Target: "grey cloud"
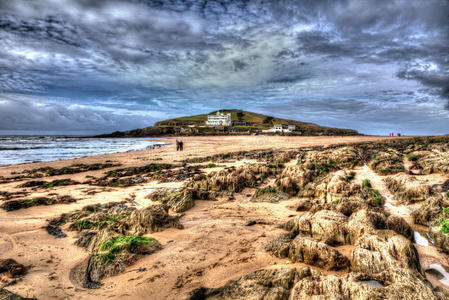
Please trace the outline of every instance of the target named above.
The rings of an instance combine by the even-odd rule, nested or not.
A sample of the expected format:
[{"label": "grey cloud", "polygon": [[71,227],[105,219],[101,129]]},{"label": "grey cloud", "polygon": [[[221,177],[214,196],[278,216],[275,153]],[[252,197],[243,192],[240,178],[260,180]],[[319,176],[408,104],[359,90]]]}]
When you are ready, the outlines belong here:
[{"label": "grey cloud", "polygon": [[[108,123],[105,110],[113,110],[116,122],[125,128],[142,126],[146,110],[149,120],[228,107],[237,107],[249,110],[267,106],[279,108],[269,112],[319,123],[326,122],[342,127],[357,127],[355,113],[374,119],[373,111],[380,113],[379,119],[387,127],[400,120],[412,127],[416,123],[404,118],[404,106],[422,109],[422,117],[445,125],[449,107],[449,21],[449,2],[437,0],[421,1],[383,0],[379,1],[357,0],[332,1],[190,0],[121,0],[70,0],[64,1],[42,0],[0,1],[0,101],[4,95],[29,95],[14,104],[36,109],[30,102],[45,101],[47,110],[34,112],[46,114],[52,106],[59,107],[58,99],[46,103],[45,99],[62,98],[74,108],[64,114],[60,109],[52,111],[56,115],[73,114],[61,128],[68,129],[70,123],[79,124],[74,114],[88,112],[83,122],[104,128]],[[20,127],[23,114],[16,110],[10,112],[14,122]],[[127,114],[138,115],[140,109],[142,117],[127,119]],[[293,107],[308,114],[296,116]],[[320,111],[328,112],[326,119]],[[429,133],[437,131],[427,127]]]}]

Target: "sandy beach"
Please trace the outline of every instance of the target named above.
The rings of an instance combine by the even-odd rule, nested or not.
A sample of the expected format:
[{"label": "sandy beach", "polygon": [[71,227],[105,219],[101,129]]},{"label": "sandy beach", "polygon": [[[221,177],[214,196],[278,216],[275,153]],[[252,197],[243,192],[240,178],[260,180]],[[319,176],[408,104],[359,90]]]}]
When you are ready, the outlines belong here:
[{"label": "sandy beach", "polygon": [[[84,288],[76,275],[89,255],[85,249],[74,245],[77,233],[63,228],[69,237],[56,239],[44,229],[49,220],[91,204],[115,202],[129,200],[139,209],[152,204],[147,196],[159,188],[180,188],[184,181],[168,180],[161,183],[155,180],[126,187],[102,186],[88,184],[89,179],[102,177],[107,171],[156,163],[168,163],[181,165],[181,160],[239,151],[262,150],[288,150],[316,146],[325,146],[367,141],[380,141],[388,138],[369,136],[336,137],[229,136],[222,137],[183,137],[185,151],[177,152],[173,144],[156,149],[87,157],[60,161],[6,166],[0,167],[0,175],[3,182],[0,186],[0,191],[10,193],[12,198],[21,198],[71,196],[76,202],[37,206],[11,211],[0,210],[0,258],[12,258],[29,268],[28,274],[6,289],[22,296],[50,299],[184,299],[192,290],[204,286],[210,288],[222,286],[229,280],[236,279],[260,268],[275,268],[292,263],[287,259],[276,258],[263,249],[268,241],[282,233],[282,229],[275,227],[298,213],[290,208],[299,200],[294,197],[277,204],[250,201],[256,189],[248,187],[235,195],[235,199],[223,196],[211,201],[197,200],[194,207],[186,211],[180,219],[183,229],[171,228],[149,234],[161,243],[163,249],[139,259],[123,273],[102,280],[102,286],[97,289]],[[12,179],[27,170],[45,167],[60,168],[78,164],[108,163],[121,164],[115,167],[64,175]],[[23,183],[33,180],[51,181],[57,179],[69,179],[78,183],[46,189],[18,187]],[[256,161],[249,159],[220,164],[215,168],[204,169],[205,174],[228,166],[245,165]],[[342,246],[339,251],[349,258],[352,246]],[[329,271],[316,268],[326,274],[341,274],[342,271]],[[4,276],[0,278],[0,285],[10,280]],[[175,138],[166,138],[167,142],[174,143]],[[253,226],[245,226],[252,221],[257,223]],[[357,173],[369,174],[361,169]],[[445,264],[449,264],[444,256]]]}]

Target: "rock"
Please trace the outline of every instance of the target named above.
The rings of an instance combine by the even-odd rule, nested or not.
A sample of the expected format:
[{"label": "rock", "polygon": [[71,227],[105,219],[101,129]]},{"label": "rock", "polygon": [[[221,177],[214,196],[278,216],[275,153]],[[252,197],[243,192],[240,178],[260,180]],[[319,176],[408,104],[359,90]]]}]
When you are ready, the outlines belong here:
[{"label": "rock", "polygon": [[403,172],[405,170],[404,168],[402,154],[398,151],[394,149],[390,148],[386,151],[380,150],[382,151],[376,151],[375,155],[373,155],[372,160],[370,164],[370,168],[378,173],[385,175],[390,174],[394,174],[399,172]]},{"label": "rock", "polygon": [[414,223],[422,225],[427,226],[440,220],[442,211],[443,211],[443,207],[449,207],[449,199],[441,194],[435,194],[426,199],[425,203],[422,204],[420,208],[412,212],[412,216],[414,220]]},{"label": "rock", "polygon": [[0,299],[3,300],[36,300],[36,298],[32,298],[24,297],[18,295],[10,292],[5,289],[1,288],[0,289]]},{"label": "rock", "polygon": [[48,233],[56,238],[63,238],[67,237],[67,233],[66,235],[59,226],[59,220],[55,219],[52,219],[47,225],[45,228]]},{"label": "rock", "polygon": [[424,201],[430,196],[431,190],[430,186],[421,182],[414,177],[409,175],[403,174],[387,177],[383,180],[386,184],[388,189],[394,194],[395,198],[401,203],[407,204],[420,201]]},{"label": "rock", "polygon": [[[446,299],[448,292],[433,289],[429,282],[426,281],[424,277],[404,269],[399,270],[394,270],[390,273],[383,273],[378,276],[369,276],[362,273],[350,273],[344,276],[328,275],[318,275],[306,277],[298,281],[291,290],[290,299],[335,299],[339,300],[352,299],[402,299],[411,300],[420,299],[424,300],[431,299],[433,300]],[[375,286],[366,284],[366,281],[372,281],[377,283]]]},{"label": "rock", "polygon": [[258,270],[239,279],[230,281],[222,287],[213,289],[205,288],[200,288],[193,291],[188,298],[189,300],[210,299],[274,299],[285,300],[289,299],[290,291],[297,279],[308,275],[311,271],[307,266],[299,270],[295,268],[280,268],[264,270]]},{"label": "rock", "polygon": [[149,198],[153,201],[157,201],[169,206],[174,212],[182,212],[186,211],[194,206],[195,204],[193,196],[193,191],[189,189],[184,188],[173,191],[166,189],[162,189],[150,194]]},{"label": "rock", "polygon": [[303,262],[307,264],[312,265],[329,270],[337,270],[347,268],[349,265],[349,260],[332,247],[327,245],[326,244],[307,237],[297,236],[290,244],[288,256],[290,258],[295,262]]},{"label": "rock", "polygon": [[321,210],[313,214],[311,213],[307,213],[301,216],[296,217],[292,219],[284,225],[284,228],[296,234],[300,234],[311,237],[319,241],[321,241],[329,245],[343,245],[349,243],[349,237],[346,225],[348,218],[344,215],[338,212],[327,210]]},{"label": "rock", "polygon": [[307,211],[311,209],[312,207],[312,202],[309,200],[302,200],[295,205],[294,209],[297,211]]},{"label": "rock", "polygon": [[281,201],[287,200],[290,196],[286,193],[278,191],[272,192],[263,192],[266,190],[262,189],[260,189],[256,191],[256,193],[252,196],[251,201],[254,202],[262,202],[277,203]]},{"label": "rock", "polygon": [[392,230],[404,236],[410,240],[413,240],[414,236],[414,232],[410,226],[403,218],[396,215],[390,215],[387,219],[386,224],[387,229]]},{"label": "rock", "polygon": [[430,226],[429,227],[428,233],[433,245],[439,248],[444,252],[449,255],[449,234],[444,234],[446,233],[441,232],[441,226],[439,221],[434,224]]},{"label": "rock", "polygon": [[[415,164],[415,168],[420,170],[424,174],[429,174],[438,173],[444,175],[449,175],[449,152],[447,151],[448,143],[442,144],[442,148],[438,148],[438,146],[431,146],[429,150],[431,151],[427,151],[413,152],[419,157]],[[443,148],[446,147],[446,149]]]},{"label": "rock", "polygon": [[27,272],[27,268],[23,265],[17,262],[13,259],[0,259],[0,273],[8,273],[12,277],[19,277],[25,275]]},{"label": "rock", "polygon": [[291,234],[285,234],[273,239],[265,246],[265,250],[280,258],[284,258],[288,257],[289,253],[290,246],[292,239],[292,238]]},{"label": "rock", "polygon": [[304,170],[301,166],[286,166],[282,172],[275,182],[275,186],[277,190],[281,191],[293,196],[298,194],[299,190],[303,190],[303,195],[306,194],[305,197],[309,196],[314,195],[313,185],[308,189],[305,188],[307,184],[312,183],[313,179],[317,176],[316,172],[308,170]]},{"label": "rock", "polygon": [[346,201],[352,201],[356,200],[360,201],[362,197],[362,189],[360,185],[352,183],[349,178],[351,178],[349,173],[343,170],[341,170],[336,172],[332,175],[330,180],[326,187],[325,196],[326,194],[325,201],[328,203],[338,203]]},{"label": "rock", "polygon": [[302,299],[306,300],[311,299],[334,299],[338,300],[351,299],[385,299],[385,294],[382,289],[375,288],[367,285],[350,280],[347,276],[341,277],[334,275],[320,275],[315,277],[308,277],[298,281],[293,288],[291,294],[290,299]]},{"label": "rock", "polygon": [[366,210],[370,207],[367,203],[359,201],[345,201],[337,205],[336,210],[344,215],[349,217],[350,216],[354,213],[358,211],[364,209]]},{"label": "rock", "polygon": [[197,181],[190,182],[187,186],[193,190],[197,191],[218,192],[222,192],[226,191],[234,193],[235,192],[240,192],[247,187],[255,187],[257,181],[262,177],[266,177],[272,174],[272,170],[265,164],[252,164],[239,167],[238,168],[232,167],[220,170],[215,172],[211,172],[205,179]]},{"label": "rock", "polygon": [[374,235],[366,234],[357,240],[351,256],[351,270],[371,275],[375,275],[382,272],[402,268],[415,271],[418,273],[422,273],[417,250],[410,241],[403,236],[390,231],[379,231],[380,235]]},{"label": "rock", "polygon": [[123,221],[126,225],[126,231],[128,235],[141,235],[146,233],[157,232],[162,231],[167,228],[179,228],[180,225],[179,220],[179,216],[173,216],[169,215],[166,206],[162,205],[151,205],[146,208],[139,210],[135,210]]},{"label": "rock", "polygon": [[364,209],[356,212],[357,213],[352,214],[348,221],[347,229],[349,234],[349,238],[350,244],[355,244],[358,239],[366,233],[376,235],[376,229],[386,229],[386,216],[381,213],[369,210]]},{"label": "rock", "polygon": [[[291,267],[285,268],[276,268],[264,270],[258,270],[236,280],[230,281],[220,288],[200,288],[193,291],[187,299],[193,300],[206,299],[299,299],[307,300],[312,299],[330,299],[334,300],[359,299],[369,300],[378,299],[432,300],[442,300],[448,297],[448,291],[441,288],[433,288],[421,275],[402,269],[393,271],[389,273],[382,273],[378,276],[371,276],[361,273],[350,273],[342,276],[332,275],[325,275],[306,266],[298,268]],[[377,284],[370,285],[366,282],[372,282]]]}]

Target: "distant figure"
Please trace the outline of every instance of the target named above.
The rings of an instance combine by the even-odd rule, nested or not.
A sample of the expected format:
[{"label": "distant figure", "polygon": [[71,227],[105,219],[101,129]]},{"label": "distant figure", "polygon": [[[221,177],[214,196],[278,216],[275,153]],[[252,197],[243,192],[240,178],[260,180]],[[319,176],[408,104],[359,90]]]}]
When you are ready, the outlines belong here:
[{"label": "distant figure", "polygon": [[398,133],[397,136],[400,137],[401,137],[401,133]]},{"label": "distant figure", "polygon": [[180,149],[180,140],[179,142],[177,138],[176,141],[176,150],[179,151]]},{"label": "distant figure", "polygon": [[180,139],[179,144],[180,151],[183,151],[183,141],[181,140]]}]

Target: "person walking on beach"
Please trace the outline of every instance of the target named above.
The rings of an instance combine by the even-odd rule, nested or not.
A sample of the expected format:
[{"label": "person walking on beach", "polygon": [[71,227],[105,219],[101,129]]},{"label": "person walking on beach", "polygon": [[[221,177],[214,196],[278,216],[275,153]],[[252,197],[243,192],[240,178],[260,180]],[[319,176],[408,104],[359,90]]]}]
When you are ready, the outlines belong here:
[{"label": "person walking on beach", "polygon": [[180,139],[179,144],[180,151],[183,151],[183,141],[181,140]]},{"label": "person walking on beach", "polygon": [[179,151],[180,149],[180,140],[179,142],[177,138],[176,141],[176,151]]}]

